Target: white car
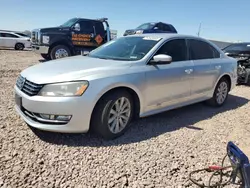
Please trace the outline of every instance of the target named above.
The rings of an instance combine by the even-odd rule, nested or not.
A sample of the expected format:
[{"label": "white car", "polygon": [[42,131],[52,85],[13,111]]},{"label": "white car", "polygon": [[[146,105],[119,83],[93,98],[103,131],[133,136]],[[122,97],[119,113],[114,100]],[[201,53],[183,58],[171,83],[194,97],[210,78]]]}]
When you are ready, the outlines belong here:
[{"label": "white car", "polygon": [[13,32],[0,31],[0,47],[9,48],[14,48],[16,50],[22,50],[26,48],[30,48],[31,46],[31,42],[29,37],[25,37],[17,34]]}]

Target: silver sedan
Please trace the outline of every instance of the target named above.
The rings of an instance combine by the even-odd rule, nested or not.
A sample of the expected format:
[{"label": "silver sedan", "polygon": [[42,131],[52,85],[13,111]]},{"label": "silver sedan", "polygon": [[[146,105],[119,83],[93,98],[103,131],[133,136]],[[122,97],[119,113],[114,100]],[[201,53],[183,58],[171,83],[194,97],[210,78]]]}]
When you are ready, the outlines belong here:
[{"label": "silver sedan", "polygon": [[172,109],[203,101],[218,107],[224,104],[230,91],[235,87],[237,76],[237,61],[227,56],[214,44],[204,39],[192,36],[176,34],[142,34],[123,37],[111,41],[94,50],[86,56],[76,56],[54,60],[45,63],[32,66],[22,71],[15,84],[15,107],[17,111],[27,124],[35,128],[48,131],[75,133],[84,133],[93,130],[106,139],[113,139],[123,134],[128,128],[134,118],[144,117]]}]

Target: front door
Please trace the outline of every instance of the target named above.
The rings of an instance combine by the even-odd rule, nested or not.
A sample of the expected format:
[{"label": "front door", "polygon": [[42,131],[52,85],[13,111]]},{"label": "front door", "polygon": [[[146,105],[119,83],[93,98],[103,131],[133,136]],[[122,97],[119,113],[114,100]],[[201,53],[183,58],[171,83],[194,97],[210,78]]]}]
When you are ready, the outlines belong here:
[{"label": "front door", "polygon": [[157,51],[155,55],[160,54],[166,54],[172,56],[172,61],[170,64],[162,65],[148,65],[146,73],[146,90],[145,94],[146,100],[146,111],[155,110],[163,108],[167,106],[175,105],[187,101],[190,96],[191,88],[191,83],[193,76],[192,72],[193,68],[193,61],[188,60],[188,55],[186,43],[185,39],[174,39],[167,42]]},{"label": "front door", "polygon": [[73,30],[72,33],[72,41],[73,45],[77,46],[78,47],[96,47],[100,44],[97,44],[100,42],[97,37],[96,39],[96,34],[95,30],[94,23],[92,20],[82,20],[77,23],[80,28],[80,30]]}]

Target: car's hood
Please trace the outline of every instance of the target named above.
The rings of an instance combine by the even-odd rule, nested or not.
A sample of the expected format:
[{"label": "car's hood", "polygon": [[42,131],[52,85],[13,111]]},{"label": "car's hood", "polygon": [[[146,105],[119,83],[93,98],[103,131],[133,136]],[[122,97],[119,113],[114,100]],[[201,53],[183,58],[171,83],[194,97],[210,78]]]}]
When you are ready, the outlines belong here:
[{"label": "car's hood", "polygon": [[34,65],[22,71],[21,74],[22,76],[31,81],[38,84],[42,84],[60,82],[71,81],[75,80],[84,79],[88,76],[94,76],[100,74],[106,74],[110,75],[116,73],[122,72],[128,68],[131,64],[127,62],[123,61],[108,60],[102,59],[93,58],[85,56],[72,56],[74,57],[60,58],[62,59],[52,60],[47,62]]}]

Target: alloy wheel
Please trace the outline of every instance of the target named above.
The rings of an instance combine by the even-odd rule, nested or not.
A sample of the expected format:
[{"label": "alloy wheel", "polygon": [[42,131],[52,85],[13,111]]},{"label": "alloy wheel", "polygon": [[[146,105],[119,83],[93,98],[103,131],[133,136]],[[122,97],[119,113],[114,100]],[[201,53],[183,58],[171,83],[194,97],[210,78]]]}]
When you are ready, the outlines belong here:
[{"label": "alloy wheel", "polygon": [[227,96],[228,90],[228,86],[226,82],[221,82],[217,90],[216,96],[216,100],[218,104],[222,104],[225,100]]},{"label": "alloy wheel", "polygon": [[111,108],[108,119],[108,127],[111,132],[115,134],[120,133],[127,125],[131,115],[131,105],[129,99],[126,98],[126,97],[122,97],[118,99]]}]

